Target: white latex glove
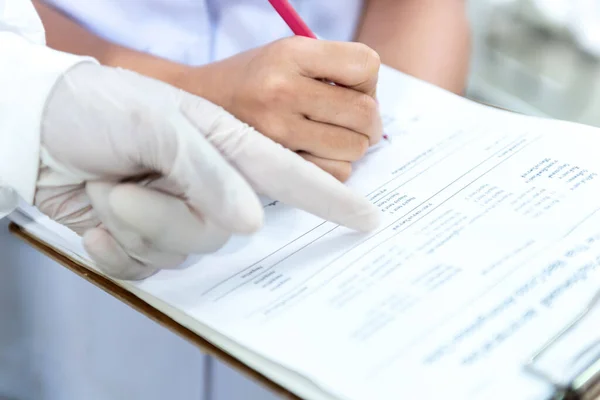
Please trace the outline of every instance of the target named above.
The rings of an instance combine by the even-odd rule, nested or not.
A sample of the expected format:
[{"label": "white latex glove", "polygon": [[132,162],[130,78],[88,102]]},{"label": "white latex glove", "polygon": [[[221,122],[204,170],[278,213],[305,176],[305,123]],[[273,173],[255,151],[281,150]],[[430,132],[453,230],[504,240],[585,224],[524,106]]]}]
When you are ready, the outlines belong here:
[{"label": "white latex glove", "polygon": [[49,98],[43,118],[41,144],[41,166],[35,201],[40,211],[82,235],[86,250],[105,273],[119,279],[139,279],[149,276],[159,269],[177,267],[190,254],[213,252],[223,245],[232,233],[248,234],[259,230],[263,220],[263,209],[256,192],[292,205],[329,220],[359,230],[371,230],[377,226],[379,214],[376,208],[364,198],[356,195],[330,175],[242,123],[218,106],[165,84],[131,72],[86,63],[74,67],[59,81]]}]

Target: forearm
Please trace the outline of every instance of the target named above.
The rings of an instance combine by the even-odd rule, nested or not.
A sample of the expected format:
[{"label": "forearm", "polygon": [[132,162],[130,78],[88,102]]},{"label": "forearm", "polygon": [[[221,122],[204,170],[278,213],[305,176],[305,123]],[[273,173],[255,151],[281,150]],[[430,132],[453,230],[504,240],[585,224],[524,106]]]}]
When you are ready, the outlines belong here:
[{"label": "forearm", "polygon": [[466,86],[470,54],[470,31],[466,13],[464,0],[366,0],[365,14],[356,39],[370,46],[380,54],[383,63],[416,77],[457,93],[462,93]]},{"label": "forearm", "polygon": [[105,40],[90,32],[68,17],[39,0],[34,0],[33,2],[43,22],[46,32],[47,45],[54,49],[74,54],[90,56],[95,58],[104,65],[132,70],[141,74],[172,84],[176,84],[182,72],[186,70],[186,66],[121,46]]}]

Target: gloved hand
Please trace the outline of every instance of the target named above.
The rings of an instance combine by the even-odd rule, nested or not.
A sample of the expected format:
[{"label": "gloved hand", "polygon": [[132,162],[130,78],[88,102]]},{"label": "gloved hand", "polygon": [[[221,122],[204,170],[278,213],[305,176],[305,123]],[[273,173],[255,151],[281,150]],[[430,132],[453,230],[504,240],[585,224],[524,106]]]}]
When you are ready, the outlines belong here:
[{"label": "gloved hand", "polygon": [[233,233],[248,234],[260,229],[263,218],[263,209],[256,194],[262,194],[353,229],[370,230],[377,226],[379,213],[366,199],[356,195],[330,175],[242,123],[221,108],[208,101],[132,72],[85,63],[72,68],[58,82],[49,97],[42,121],[40,167],[35,203],[40,211],[83,236],[86,251],[106,274],[119,279],[142,279],[162,268],[176,268],[188,255],[217,251]]}]

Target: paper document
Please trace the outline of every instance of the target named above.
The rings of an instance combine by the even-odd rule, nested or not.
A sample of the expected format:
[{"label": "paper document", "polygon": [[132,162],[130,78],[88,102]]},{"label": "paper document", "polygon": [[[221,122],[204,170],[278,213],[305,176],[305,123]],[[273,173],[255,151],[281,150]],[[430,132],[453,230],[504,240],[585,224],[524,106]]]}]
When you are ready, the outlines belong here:
[{"label": "paper document", "polygon": [[[162,272],[132,287],[165,303],[253,353],[312,382],[325,398],[350,400],[415,398],[516,399],[539,399],[551,392],[548,385],[523,370],[523,363],[540,344],[557,332],[600,287],[600,135],[596,129],[568,123],[529,118],[478,105],[384,68],[378,93],[390,142],[382,142],[357,164],[349,185],[365,195],[383,211],[383,225],[371,234],[359,234],[274,201],[265,200],[266,218],[264,230],[252,237],[235,237],[217,254],[194,258],[186,269]],[[78,239],[63,232],[60,246],[82,255]],[[37,224],[59,232],[47,219],[39,218]]]}]

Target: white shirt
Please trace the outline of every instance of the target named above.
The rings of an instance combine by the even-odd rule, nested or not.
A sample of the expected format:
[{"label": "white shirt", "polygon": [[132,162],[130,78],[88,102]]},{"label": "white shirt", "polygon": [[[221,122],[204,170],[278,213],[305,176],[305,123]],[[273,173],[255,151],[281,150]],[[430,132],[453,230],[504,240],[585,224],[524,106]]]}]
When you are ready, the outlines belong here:
[{"label": "white shirt", "polygon": [[0,0],[0,219],[16,208],[20,197],[29,204],[33,201],[38,173],[41,120],[46,100],[54,85],[63,72],[78,63],[89,59],[51,50],[45,46],[44,29],[30,0]]},{"label": "white shirt", "polygon": [[[199,65],[218,60],[291,34],[289,29],[266,0],[49,0],[52,4],[101,36],[117,43],[162,57],[193,65]],[[0,219],[10,213],[18,205],[19,196],[28,203],[33,202],[38,168],[41,119],[46,99],[60,75],[74,65],[89,59],[51,50],[46,47],[43,27],[30,0],[0,0]],[[332,40],[351,40],[360,18],[363,0],[296,0],[292,2],[303,18],[319,37]]]},{"label": "white shirt", "polygon": [[[52,5],[94,33],[112,42],[140,51],[190,65],[200,65],[220,60],[251,48],[257,47],[292,34],[290,30],[266,0],[46,0]],[[364,0],[290,0],[308,26],[321,38],[330,40],[349,41],[353,39],[362,11]]]}]

